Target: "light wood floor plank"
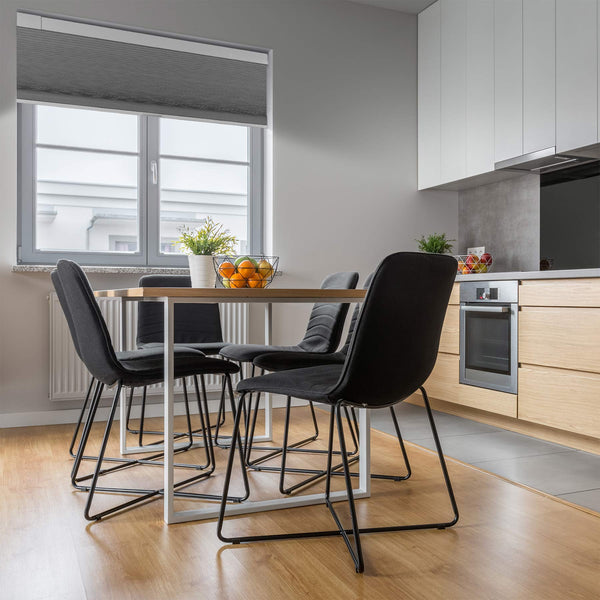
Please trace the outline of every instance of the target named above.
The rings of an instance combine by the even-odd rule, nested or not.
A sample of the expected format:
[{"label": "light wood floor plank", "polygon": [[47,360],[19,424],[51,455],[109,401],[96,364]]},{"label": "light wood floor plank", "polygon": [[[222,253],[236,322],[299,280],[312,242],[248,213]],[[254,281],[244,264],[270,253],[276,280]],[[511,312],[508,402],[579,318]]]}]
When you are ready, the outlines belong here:
[{"label": "light wood floor plank", "polygon": [[[55,426],[0,430],[0,599],[191,599],[206,598],[238,600],[305,598],[336,600],[401,598],[406,599],[597,599],[600,595],[600,518],[452,460],[448,462],[462,518],[456,527],[444,531],[430,530],[362,536],[367,571],[357,576],[341,538],[279,541],[226,547],[217,540],[215,521],[166,526],[162,520],[162,500],[155,501],[91,525],[83,519],[85,495],[71,489],[68,477],[72,463],[67,451],[72,426]],[[450,512],[436,455],[410,443],[408,449],[414,476],[404,483],[374,481],[372,498],[357,502],[361,526],[447,518]],[[333,527],[327,508],[316,506],[235,518],[227,526],[245,534]],[[395,438],[373,431],[374,471],[401,472]],[[162,470],[144,466],[111,477],[111,481],[161,486]],[[278,478],[274,474],[252,473],[253,498],[274,497]],[[309,430],[306,409],[296,409],[294,440]],[[209,483],[196,485],[191,489],[219,491],[222,474]],[[103,497],[97,508],[118,501],[121,497]],[[196,506],[197,502],[177,500],[177,509]],[[326,431],[326,414],[319,412],[321,431]],[[197,450],[192,456],[178,455],[177,460],[187,461],[199,456]],[[221,468],[227,452],[216,450]],[[323,464],[324,456],[310,459],[311,465]],[[276,410],[276,434],[279,430],[281,411]],[[290,460],[299,465],[305,457],[297,455]],[[160,426],[160,420],[150,420],[148,426]],[[117,453],[116,434],[110,449]],[[342,478],[336,478],[336,489],[343,485]],[[99,440],[102,425],[93,433]],[[320,485],[306,491],[312,494]]]}]

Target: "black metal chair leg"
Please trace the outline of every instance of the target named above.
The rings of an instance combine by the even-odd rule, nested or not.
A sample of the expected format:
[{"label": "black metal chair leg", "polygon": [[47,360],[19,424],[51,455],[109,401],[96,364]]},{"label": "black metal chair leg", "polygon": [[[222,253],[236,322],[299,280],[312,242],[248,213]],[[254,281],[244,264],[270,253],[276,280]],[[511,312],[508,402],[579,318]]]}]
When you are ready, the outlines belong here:
[{"label": "black metal chair leg", "polygon": [[291,396],[286,396],[286,408],[282,447],[279,486],[280,493],[284,494],[288,493],[284,486],[286,470],[286,463],[288,443],[291,403]]},{"label": "black metal chair leg", "polygon": [[391,405],[390,410],[399,445],[403,456],[407,473],[403,476],[397,477],[396,480],[405,480],[409,479],[412,473],[411,465],[410,464],[403,439],[393,405],[392,407]]},{"label": "black metal chair leg", "polygon": [[84,455],[85,450],[98,405],[101,397],[104,386],[100,381],[96,381],[96,384],[88,415],[79,444],[78,449],[71,472],[71,480],[73,485],[76,485],[76,479],[79,468]]},{"label": "black metal chair leg", "polygon": [[214,472],[215,465],[214,460],[214,455],[212,452],[212,438],[210,432],[210,422],[208,412],[208,407],[206,395],[206,390],[203,385],[202,396],[201,396],[198,384],[198,378],[195,374],[193,378],[201,426],[200,431],[202,435],[204,445],[206,462],[201,468],[203,469],[210,468],[211,472]]},{"label": "black metal chair leg", "polygon": [[[447,491],[453,511],[453,516],[451,520],[444,522],[414,524],[395,526],[359,528],[357,522],[350,477],[349,466],[350,460],[345,451],[345,442],[342,425],[341,412],[338,406],[341,402],[336,405],[335,413],[340,441],[340,449],[344,466],[346,489],[350,503],[350,511],[352,518],[352,528],[344,529],[332,509],[332,504],[330,500],[330,483],[331,477],[334,473],[331,465],[333,452],[332,440],[333,436],[331,421],[329,440],[326,491],[326,501],[338,527],[334,530],[303,532],[288,534],[269,534],[254,536],[231,536],[223,534],[223,529],[226,506],[226,501],[222,499],[217,526],[217,535],[222,542],[237,544],[247,542],[268,541],[342,535],[354,561],[357,572],[361,572],[365,569],[360,542],[360,534],[394,532],[422,529],[443,529],[453,526],[458,522],[459,516],[458,510],[430,405],[425,389],[421,387],[420,390],[423,396],[428,418],[432,431]],[[223,495],[228,493],[235,456],[232,448],[229,455],[225,479]],[[239,432],[240,418],[239,413],[234,425],[234,435]],[[354,536],[355,544],[353,548],[350,540],[349,535]]]},{"label": "black metal chair leg", "polygon": [[76,441],[83,419],[84,414],[88,404],[92,395],[92,391],[94,387],[95,379],[93,376],[90,381],[90,382],[84,402],[82,406],[76,426],[73,435],[69,448],[69,453],[71,457],[75,458],[76,454],[74,451]]},{"label": "black metal chair leg", "polygon": [[[347,497],[351,519],[352,527],[351,532],[354,539],[354,546],[350,541],[347,530],[343,526],[330,500],[329,488],[328,486],[326,503],[334,520],[355,564],[356,573],[362,573],[364,570],[364,561],[362,551],[354,498],[347,454],[346,449],[345,437],[342,418],[341,417],[342,401],[339,401],[334,408],[336,415],[337,428],[345,481]],[[331,477],[331,460],[328,458],[328,481]]]},{"label": "black metal chair leg", "polygon": [[134,389],[132,386],[129,393],[127,405],[126,424],[126,431],[129,433],[139,433],[133,430],[130,426],[130,420],[133,401]]}]

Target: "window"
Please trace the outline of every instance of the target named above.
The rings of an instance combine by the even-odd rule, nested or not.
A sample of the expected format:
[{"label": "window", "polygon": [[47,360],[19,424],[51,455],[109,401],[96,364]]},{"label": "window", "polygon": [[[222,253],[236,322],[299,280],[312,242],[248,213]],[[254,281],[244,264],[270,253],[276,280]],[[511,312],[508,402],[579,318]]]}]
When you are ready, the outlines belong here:
[{"label": "window", "polygon": [[20,226],[19,263],[53,263],[60,258],[70,257],[83,264],[99,264],[183,266],[187,260],[174,243],[182,226],[197,227],[208,216],[221,223],[239,239],[238,253],[262,252],[262,131],[257,127],[45,105],[21,104],[19,108]]}]

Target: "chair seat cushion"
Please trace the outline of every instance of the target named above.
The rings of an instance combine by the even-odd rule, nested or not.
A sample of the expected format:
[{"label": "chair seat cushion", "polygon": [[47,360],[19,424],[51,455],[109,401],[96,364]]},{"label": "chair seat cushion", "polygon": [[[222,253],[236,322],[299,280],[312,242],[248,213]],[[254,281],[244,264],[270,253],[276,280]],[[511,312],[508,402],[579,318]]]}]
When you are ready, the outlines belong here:
[{"label": "chair seat cushion", "polygon": [[[163,352],[162,345],[157,348],[146,348],[146,347],[135,350],[121,351],[116,352],[116,356],[120,362],[129,362],[134,363],[137,361],[144,361],[148,359],[158,359],[163,360]],[[182,357],[191,357],[204,356],[204,353],[187,347],[175,347],[174,352],[176,360]]]},{"label": "chair seat cushion", "polygon": [[242,380],[237,387],[237,391],[241,393],[248,392],[262,392],[275,393],[296,398],[321,402],[330,404],[335,402],[335,398],[330,397],[330,393],[334,390],[342,372],[343,364],[330,365],[288,370]]},{"label": "chair seat cushion", "polygon": [[[121,379],[124,386],[138,386],[149,385],[163,381],[164,377],[164,362],[162,353],[158,356],[138,357],[133,360],[129,360],[121,362]],[[214,374],[234,374],[239,372],[239,367],[234,363],[219,359],[209,358],[197,352],[193,354],[178,354],[175,359],[174,372],[174,379],[203,374],[207,375]]]},{"label": "chair seat cushion", "polygon": [[[222,348],[228,345],[226,342],[200,342],[196,343],[192,342],[186,342],[184,343],[180,343],[174,344],[175,349],[178,350],[191,349],[200,351],[206,355],[218,355]],[[159,342],[148,342],[150,343],[141,344],[140,349],[161,349],[161,352],[164,344]]]},{"label": "chair seat cushion", "polygon": [[328,353],[321,353],[289,351],[290,352],[275,352],[262,354],[253,359],[253,364],[268,371],[275,372],[286,370],[334,364],[343,364],[346,357],[342,352]]},{"label": "chair seat cushion", "polygon": [[252,362],[254,358],[262,354],[270,352],[291,351],[302,352],[302,349],[297,346],[275,346],[255,344],[231,344],[225,346],[220,352],[221,356],[239,362]]}]

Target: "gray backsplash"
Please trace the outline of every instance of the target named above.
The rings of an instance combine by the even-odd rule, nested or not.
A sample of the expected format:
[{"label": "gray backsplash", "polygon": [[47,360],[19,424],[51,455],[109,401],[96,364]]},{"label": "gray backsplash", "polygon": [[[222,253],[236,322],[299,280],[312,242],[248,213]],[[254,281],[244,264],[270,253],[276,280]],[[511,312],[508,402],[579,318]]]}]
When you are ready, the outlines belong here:
[{"label": "gray backsplash", "polygon": [[465,254],[467,247],[484,246],[494,259],[493,272],[514,271],[531,271],[539,269],[540,212],[540,197],[539,174],[526,174],[522,176],[458,192],[459,217],[457,254]]}]

